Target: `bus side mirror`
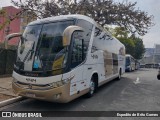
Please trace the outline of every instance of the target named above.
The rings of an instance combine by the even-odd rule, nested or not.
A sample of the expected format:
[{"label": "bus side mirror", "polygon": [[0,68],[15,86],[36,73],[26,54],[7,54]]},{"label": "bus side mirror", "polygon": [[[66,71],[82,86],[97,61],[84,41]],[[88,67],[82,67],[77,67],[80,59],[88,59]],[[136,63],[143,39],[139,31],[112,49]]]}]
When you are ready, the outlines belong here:
[{"label": "bus side mirror", "polygon": [[83,28],[82,28],[78,26],[70,26],[66,28],[63,33],[63,46],[67,46],[70,45],[71,40],[72,36],[72,34],[76,31],[83,31]]},{"label": "bus side mirror", "polygon": [[6,49],[8,49],[8,41],[15,37],[21,37],[23,35],[20,33],[13,33],[8,35],[7,35],[4,42],[5,48]]}]

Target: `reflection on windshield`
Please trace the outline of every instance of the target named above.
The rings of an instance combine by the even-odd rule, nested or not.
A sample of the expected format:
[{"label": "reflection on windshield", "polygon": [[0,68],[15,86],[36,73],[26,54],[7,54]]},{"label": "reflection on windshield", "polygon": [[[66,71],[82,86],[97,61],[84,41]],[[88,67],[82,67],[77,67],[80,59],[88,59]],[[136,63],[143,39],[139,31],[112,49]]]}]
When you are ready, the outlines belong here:
[{"label": "reflection on windshield", "polygon": [[20,60],[20,61],[24,61],[25,58],[27,54],[30,50],[34,50],[35,46],[36,42],[37,44],[38,38],[40,31],[42,25],[36,25],[34,26],[30,26],[26,27],[26,28],[23,34],[19,43],[18,50],[18,56]]},{"label": "reflection on windshield", "polygon": [[36,53],[36,58],[39,58],[35,61],[39,62],[39,64],[35,63],[33,63],[37,65],[34,68],[35,70],[41,68],[40,66],[40,62],[41,60],[41,65],[45,71],[49,71],[61,69],[64,67],[64,58],[66,58],[66,54],[67,54],[66,50],[63,46],[62,36],[63,32],[68,26],[73,25],[73,21],[66,21],[64,22],[58,22],[54,23],[44,24],[41,32],[39,40],[41,41],[38,47],[38,51]]},{"label": "reflection on windshield", "polygon": [[[34,56],[34,51],[35,51],[38,40],[38,39],[42,25],[35,25],[33,26],[27,26],[19,42],[17,54],[17,59],[15,64],[16,66],[16,68],[24,70],[32,70],[32,65],[28,66],[30,65],[25,65],[24,63],[27,61],[27,62],[31,61],[31,63],[29,64],[32,64]],[[24,67],[27,66],[27,68]]]},{"label": "reflection on windshield", "polygon": [[66,61],[67,57],[67,47],[63,47],[62,35],[64,31],[68,26],[73,25],[74,22],[72,21],[62,21],[64,22],[46,23],[48,24],[35,25],[27,26],[20,40],[18,48],[18,52],[17,55],[18,55],[16,63],[16,67],[20,70],[20,69],[26,71],[40,71],[47,72],[51,71],[55,72],[52,74],[61,74],[62,72],[62,70],[65,66]]}]

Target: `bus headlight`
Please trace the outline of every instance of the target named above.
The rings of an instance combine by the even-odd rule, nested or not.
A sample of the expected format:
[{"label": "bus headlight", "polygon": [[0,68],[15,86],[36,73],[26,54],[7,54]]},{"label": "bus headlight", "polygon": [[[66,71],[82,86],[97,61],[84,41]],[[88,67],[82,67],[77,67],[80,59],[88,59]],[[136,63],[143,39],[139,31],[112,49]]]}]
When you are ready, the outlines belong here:
[{"label": "bus headlight", "polygon": [[65,84],[69,83],[69,79],[66,79],[61,81],[63,82],[61,83]]},{"label": "bus headlight", "polygon": [[59,99],[61,95],[60,93],[55,95],[54,94],[54,99]]},{"label": "bus headlight", "polygon": [[63,85],[62,81],[57,81],[59,82],[56,82],[58,87],[62,86]]},{"label": "bus headlight", "polygon": [[69,83],[74,76],[70,77],[72,78],[69,78],[59,81],[48,84],[50,87],[51,88],[56,88],[64,85]]},{"label": "bus headlight", "polygon": [[57,86],[56,82],[52,83],[53,88],[56,88]]},{"label": "bus headlight", "polygon": [[64,85],[68,83],[69,83],[69,79],[65,79],[67,80],[58,81],[53,83],[51,83],[48,85],[52,88],[56,88]]}]

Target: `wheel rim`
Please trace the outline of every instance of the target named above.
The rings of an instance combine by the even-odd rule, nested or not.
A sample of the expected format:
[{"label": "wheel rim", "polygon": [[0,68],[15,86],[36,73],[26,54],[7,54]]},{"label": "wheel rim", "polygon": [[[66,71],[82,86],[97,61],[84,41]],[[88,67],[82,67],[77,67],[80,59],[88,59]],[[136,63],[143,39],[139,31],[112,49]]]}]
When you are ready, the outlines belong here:
[{"label": "wheel rim", "polygon": [[91,80],[90,87],[90,94],[92,95],[94,93],[95,89],[95,83],[92,81]]}]

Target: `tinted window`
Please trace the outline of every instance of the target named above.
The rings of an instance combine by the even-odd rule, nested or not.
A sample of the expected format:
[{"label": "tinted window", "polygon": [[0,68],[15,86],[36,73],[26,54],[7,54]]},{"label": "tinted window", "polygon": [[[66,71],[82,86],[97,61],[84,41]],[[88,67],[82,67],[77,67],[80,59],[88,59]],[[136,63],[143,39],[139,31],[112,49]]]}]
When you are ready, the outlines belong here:
[{"label": "tinted window", "polygon": [[[54,70],[60,68],[62,68],[62,64],[65,56],[64,48],[62,42],[62,35],[65,29],[66,28],[71,25],[73,25],[73,21],[65,21],[61,22],[58,22],[54,23],[44,24],[40,37],[41,42],[39,48],[38,55],[36,53],[36,57],[39,55],[41,62],[42,60],[43,67],[47,70]],[[59,59],[56,58],[58,57]]]},{"label": "tinted window", "polygon": [[83,20],[79,19],[77,22],[77,25],[83,28],[84,28],[84,55],[85,57],[88,49],[89,43],[90,40],[93,27],[93,26],[90,22]]},{"label": "tinted window", "polygon": [[92,53],[96,51],[97,49],[97,48],[95,44],[96,41],[100,40],[102,32],[102,30],[96,27],[94,32],[94,36],[93,41],[91,53],[92,51]]},{"label": "tinted window", "polygon": [[80,64],[81,63],[82,63],[84,57],[83,50],[83,41],[82,32],[74,32],[72,36],[72,50],[71,63],[72,63],[71,66],[73,68]]},{"label": "tinted window", "polygon": [[130,65],[130,57],[126,57],[126,64],[127,66]]}]

